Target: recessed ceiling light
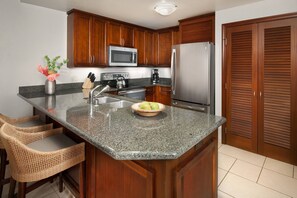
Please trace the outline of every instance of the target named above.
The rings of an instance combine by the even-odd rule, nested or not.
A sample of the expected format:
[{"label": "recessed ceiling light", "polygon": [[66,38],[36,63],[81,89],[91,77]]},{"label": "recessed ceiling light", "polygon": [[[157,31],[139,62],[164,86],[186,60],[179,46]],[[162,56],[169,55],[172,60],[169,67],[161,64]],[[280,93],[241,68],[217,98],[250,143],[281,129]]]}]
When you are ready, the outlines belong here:
[{"label": "recessed ceiling light", "polygon": [[164,1],[162,1],[158,3],[157,4],[154,8],[155,11],[161,15],[165,15],[164,16],[172,14],[177,8],[177,6],[173,3],[171,2],[167,2],[163,0]]}]

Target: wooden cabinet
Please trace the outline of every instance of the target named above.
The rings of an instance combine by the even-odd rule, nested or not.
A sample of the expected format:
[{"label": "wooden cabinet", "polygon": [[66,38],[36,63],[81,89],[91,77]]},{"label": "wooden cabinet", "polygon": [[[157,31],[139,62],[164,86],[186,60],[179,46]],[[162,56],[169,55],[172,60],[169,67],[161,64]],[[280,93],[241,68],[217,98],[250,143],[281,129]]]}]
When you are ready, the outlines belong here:
[{"label": "wooden cabinet", "polygon": [[144,65],[146,64],[145,51],[145,30],[141,29],[135,29],[134,32],[134,47],[137,48],[138,61],[138,65]]},{"label": "wooden cabinet", "polygon": [[86,197],[93,198],[127,197],[132,198],[170,198],[174,197],[179,198],[183,197],[188,198],[205,197],[217,197],[217,180],[218,172],[217,168],[218,164],[217,129],[215,131],[180,157],[178,159],[168,160],[116,160],[90,144],[86,142]]},{"label": "wooden cabinet", "polygon": [[209,41],[214,43],[215,41],[215,14],[213,13],[214,14],[209,14],[190,18],[178,21],[180,22],[179,28],[180,30],[180,42],[183,43],[201,42],[205,42]]},{"label": "wooden cabinet", "polygon": [[232,24],[224,26],[225,43],[224,48],[224,88],[223,92],[224,100],[223,114],[228,119],[224,131],[226,143],[290,163],[297,164],[297,126],[296,122],[297,118],[296,111],[297,113],[297,55],[295,46],[297,46],[297,17],[293,18],[273,20],[267,18],[247,24]]},{"label": "wooden cabinet", "polygon": [[156,86],[156,102],[159,102],[166,105],[171,105],[171,87],[163,86]]},{"label": "wooden cabinet", "polygon": [[159,31],[155,34],[155,62],[156,66],[163,67],[170,67],[171,63],[171,49],[173,44],[177,44],[178,40],[176,37],[178,35],[177,31],[178,32],[177,28],[166,28],[168,29],[163,29]]},{"label": "wooden cabinet", "polygon": [[106,27],[106,23],[105,21],[85,13],[77,11],[74,11],[69,13],[67,20],[68,21],[67,28],[67,56],[69,60],[68,67],[77,67],[100,66],[105,66],[107,62],[106,57],[106,39],[105,35]]},{"label": "wooden cabinet", "polygon": [[145,64],[148,65],[154,65],[154,43],[153,45],[154,40],[153,37],[154,33],[151,31],[147,31],[149,30],[145,31]]},{"label": "wooden cabinet", "polygon": [[108,41],[108,45],[115,45],[120,46],[133,47],[134,45],[133,41],[134,33],[133,27],[119,23],[111,21],[108,22],[107,35]]},{"label": "wooden cabinet", "polygon": [[146,95],[145,100],[148,101],[158,102],[167,105],[171,106],[171,87],[156,85],[157,86],[147,87],[146,90]]},{"label": "wooden cabinet", "polygon": [[156,90],[155,86],[151,86],[153,87],[146,87],[145,100],[148,101],[155,102],[156,100]]},{"label": "wooden cabinet", "polygon": [[143,66],[150,66],[154,65],[154,61],[153,58],[154,58],[153,54],[154,50],[153,39],[153,33],[154,32],[143,29],[138,28],[134,30],[134,47],[138,49],[138,65]]}]

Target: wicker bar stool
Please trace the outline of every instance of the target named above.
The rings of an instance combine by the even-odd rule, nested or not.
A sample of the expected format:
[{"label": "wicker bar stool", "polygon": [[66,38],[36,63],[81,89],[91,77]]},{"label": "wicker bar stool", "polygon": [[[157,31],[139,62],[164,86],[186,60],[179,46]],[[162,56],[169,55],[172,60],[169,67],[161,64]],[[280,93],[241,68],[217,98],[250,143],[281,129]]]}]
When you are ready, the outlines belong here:
[{"label": "wicker bar stool", "polygon": [[[36,115],[37,116],[31,116],[19,118],[11,118],[2,114],[0,114],[0,128],[3,124],[8,123],[13,125],[18,129],[16,130],[27,132],[35,132],[48,130],[53,128],[53,124],[45,124],[40,120],[40,116]],[[3,145],[0,138],[0,159],[1,163],[0,170],[0,197],[2,197],[2,193],[4,185],[9,183],[10,179],[9,178],[5,178],[6,165],[9,163],[7,159],[7,155]]]},{"label": "wicker bar stool", "polygon": [[0,137],[5,148],[9,159],[11,163],[9,164],[12,176],[9,197],[13,197],[13,191],[16,180],[18,183],[18,197],[23,198],[30,190],[34,190],[30,186],[26,189],[26,182],[35,182],[40,181],[39,183],[43,184],[47,179],[60,173],[76,165],[80,165],[80,189],[80,197],[84,197],[84,184],[83,180],[84,176],[84,171],[83,169],[85,157],[85,143],[80,143],[78,144],[63,134],[62,128],[52,129],[51,130],[33,133],[26,133],[16,130],[12,125],[4,124],[1,128],[0,133]]}]

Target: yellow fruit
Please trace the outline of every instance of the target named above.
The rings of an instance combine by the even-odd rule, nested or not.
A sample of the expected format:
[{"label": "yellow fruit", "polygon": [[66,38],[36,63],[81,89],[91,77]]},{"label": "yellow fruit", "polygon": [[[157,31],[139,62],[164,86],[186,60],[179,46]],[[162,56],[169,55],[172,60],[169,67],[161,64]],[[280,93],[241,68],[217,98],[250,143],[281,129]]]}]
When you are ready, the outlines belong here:
[{"label": "yellow fruit", "polygon": [[159,110],[159,106],[158,103],[152,102],[150,102],[151,109],[154,110]]}]

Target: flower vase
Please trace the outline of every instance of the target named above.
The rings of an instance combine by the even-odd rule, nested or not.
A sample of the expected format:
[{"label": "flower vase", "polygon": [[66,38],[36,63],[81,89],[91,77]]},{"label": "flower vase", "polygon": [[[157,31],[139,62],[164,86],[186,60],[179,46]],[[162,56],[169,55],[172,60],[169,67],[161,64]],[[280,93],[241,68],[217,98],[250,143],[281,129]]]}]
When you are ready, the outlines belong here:
[{"label": "flower vase", "polygon": [[45,82],[45,93],[49,95],[55,94],[56,81],[55,80],[51,81],[49,81],[48,78]]}]

